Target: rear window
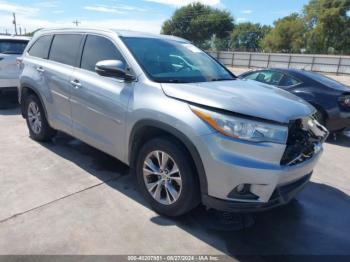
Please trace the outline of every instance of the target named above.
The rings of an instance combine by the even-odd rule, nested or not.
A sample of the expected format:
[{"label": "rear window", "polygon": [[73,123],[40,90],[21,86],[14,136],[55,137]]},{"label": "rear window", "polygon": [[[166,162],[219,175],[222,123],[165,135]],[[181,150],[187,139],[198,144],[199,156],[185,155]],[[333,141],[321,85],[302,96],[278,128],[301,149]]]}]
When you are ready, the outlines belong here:
[{"label": "rear window", "polygon": [[28,43],[28,41],[24,40],[0,40],[0,53],[5,54],[22,54],[25,48]]},{"label": "rear window", "polygon": [[49,51],[52,38],[52,36],[50,35],[44,35],[46,36],[41,36],[30,48],[28,52],[29,54],[29,55],[40,58],[47,59]]},{"label": "rear window", "polygon": [[77,64],[77,58],[79,53],[81,42],[83,37],[82,35],[74,34],[65,35],[61,34],[63,35],[55,35],[52,44],[49,56],[49,59],[58,62],[72,66],[76,66]]},{"label": "rear window", "polygon": [[312,78],[311,79],[326,85],[327,86],[332,87],[336,86],[341,85],[340,83],[335,80],[332,79],[324,75],[318,73],[307,71],[302,72],[308,77]]}]

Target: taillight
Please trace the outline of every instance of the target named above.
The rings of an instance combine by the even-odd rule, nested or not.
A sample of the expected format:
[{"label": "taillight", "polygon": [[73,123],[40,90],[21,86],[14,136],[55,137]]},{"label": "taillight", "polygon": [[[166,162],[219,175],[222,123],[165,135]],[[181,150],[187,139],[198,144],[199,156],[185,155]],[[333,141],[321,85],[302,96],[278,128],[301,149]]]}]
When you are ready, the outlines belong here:
[{"label": "taillight", "polygon": [[23,68],[23,58],[22,57],[18,57],[17,59],[16,57],[16,64],[19,68]]},{"label": "taillight", "polygon": [[346,96],[342,96],[338,98],[339,103],[341,106],[350,108],[350,95],[344,95]]}]

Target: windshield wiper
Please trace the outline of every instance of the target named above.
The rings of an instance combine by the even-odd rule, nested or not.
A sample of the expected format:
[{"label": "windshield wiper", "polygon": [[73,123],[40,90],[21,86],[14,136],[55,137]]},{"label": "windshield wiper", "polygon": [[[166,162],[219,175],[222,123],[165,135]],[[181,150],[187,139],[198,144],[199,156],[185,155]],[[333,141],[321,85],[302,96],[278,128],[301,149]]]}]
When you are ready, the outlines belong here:
[{"label": "windshield wiper", "polygon": [[1,54],[21,54],[16,51],[3,51],[5,52],[1,52]]},{"label": "windshield wiper", "polygon": [[185,81],[177,79],[170,79],[166,80],[159,80],[159,82],[166,83],[190,83],[187,81]]},{"label": "windshield wiper", "polygon": [[236,80],[236,78],[213,78],[209,81],[215,82],[216,81],[227,81]]}]

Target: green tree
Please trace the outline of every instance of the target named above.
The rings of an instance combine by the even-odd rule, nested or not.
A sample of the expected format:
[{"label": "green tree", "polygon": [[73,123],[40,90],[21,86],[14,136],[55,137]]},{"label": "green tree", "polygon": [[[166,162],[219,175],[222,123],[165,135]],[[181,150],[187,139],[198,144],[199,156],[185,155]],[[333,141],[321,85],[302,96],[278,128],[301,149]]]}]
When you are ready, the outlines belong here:
[{"label": "green tree", "polygon": [[163,23],[161,33],[178,36],[192,41],[196,44],[200,45],[211,39],[211,37],[215,34],[217,38],[226,38],[234,28],[234,20],[229,12],[216,9],[200,3],[193,3],[176,10],[172,17]]},{"label": "green tree", "polygon": [[30,36],[31,37],[37,32],[41,30],[42,30],[42,28],[38,28],[40,29],[37,29],[31,32],[29,32],[26,34],[24,35],[26,36]]},{"label": "green tree", "polygon": [[266,51],[279,52],[293,52],[297,53],[301,52],[301,49],[305,47],[305,37],[306,29],[304,21],[296,12],[292,14],[274,22],[274,27],[265,37],[262,42],[262,46]]},{"label": "green tree", "polygon": [[269,31],[271,30],[271,26],[263,26],[258,23],[254,24],[249,22],[245,23],[241,23],[236,26],[231,34],[231,48],[241,51],[259,51],[261,44],[261,42]]},{"label": "green tree", "polygon": [[350,7],[350,0],[311,0],[308,4],[304,6],[304,17],[308,31],[306,35],[307,43],[307,51],[315,53],[345,53],[350,54],[350,18],[348,14]]}]

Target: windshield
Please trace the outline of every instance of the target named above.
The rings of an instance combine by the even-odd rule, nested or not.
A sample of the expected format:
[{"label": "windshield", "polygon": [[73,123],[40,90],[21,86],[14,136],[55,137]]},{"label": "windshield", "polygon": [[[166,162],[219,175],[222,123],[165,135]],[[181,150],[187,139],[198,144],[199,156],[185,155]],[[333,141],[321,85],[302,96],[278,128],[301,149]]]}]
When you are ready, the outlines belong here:
[{"label": "windshield", "polygon": [[191,44],[174,40],[169,40],[153,38],[133,37],[123,37],[122,39],[140,65],[148,76],[154,81],[162,83],[186,83],[201,82],[218,81],[231,80],[236,79],[234,75],[204,52]]},{"label": "windshield", "polygon": [[0,40],[0,53],[5,54],[22,54],[25,48],[28,43],[28,41],[12,40]]}]

